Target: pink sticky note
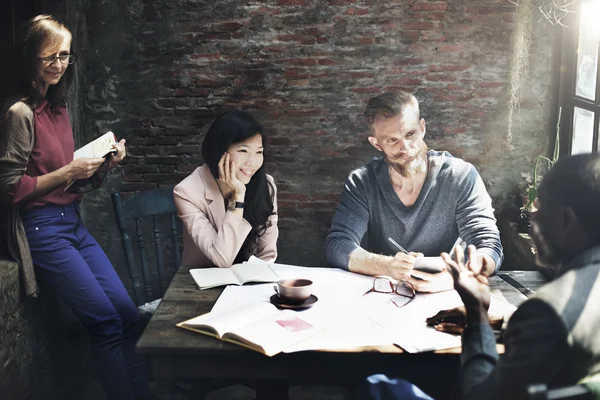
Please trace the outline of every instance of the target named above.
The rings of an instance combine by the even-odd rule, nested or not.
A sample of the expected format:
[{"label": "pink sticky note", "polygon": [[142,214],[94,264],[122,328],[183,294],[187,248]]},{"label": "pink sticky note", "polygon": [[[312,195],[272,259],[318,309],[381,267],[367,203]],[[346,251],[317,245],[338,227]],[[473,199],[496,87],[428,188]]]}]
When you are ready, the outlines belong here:
[{"label": "pink sticky note", "polygon": [[277,320],[276,322],[283,327],[293,332],[299,331],[311,328],[313,326],[312,325],[302,320],[297,317],[292,318],[294,319],[281,320]]}]

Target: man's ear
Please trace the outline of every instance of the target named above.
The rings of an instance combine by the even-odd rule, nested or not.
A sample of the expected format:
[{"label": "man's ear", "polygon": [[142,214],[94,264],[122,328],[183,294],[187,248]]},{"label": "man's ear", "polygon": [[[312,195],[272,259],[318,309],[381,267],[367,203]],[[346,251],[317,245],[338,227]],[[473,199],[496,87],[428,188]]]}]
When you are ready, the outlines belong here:
[{"label": "man's ear", "polygon": [[425,136],[426,130],[426,123],[424,119],[422,117],[420,120],[420,125],[423,137]]},{"label": "man's ear", "polygon": [[561,208],[560,215],[556,216],[560,219],[561,225],[564,234],[568,236],[574,234],[579,234],[582,230],[581,226],[574,211],[570,206],[566,206]]},{"label": "man's ear", "polygon": [[368,139],[369,143],[379,151],[382,151],[382,149],[378,142],[377,138],[373,136],[369,136]]}]

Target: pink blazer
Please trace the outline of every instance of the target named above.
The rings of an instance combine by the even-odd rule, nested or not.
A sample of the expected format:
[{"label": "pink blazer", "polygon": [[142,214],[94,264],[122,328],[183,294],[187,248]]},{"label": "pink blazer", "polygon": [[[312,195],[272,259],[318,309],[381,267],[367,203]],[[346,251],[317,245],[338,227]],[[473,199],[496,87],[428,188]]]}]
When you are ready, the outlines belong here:
[{"label": "pink blazer", "polygon": [[[183,252],[182,263],[196,267],[216,266],[226,268],[231,266],[243,243],[251,230],[251,226],[249,222],[226,210],[224,199],[219,190],[216,182],[207,165],[203,165],[189,175],[174,188],[174,198],[179,216],[183,222]],[[270,226],[258,240],[255,256],[267,262],[274,262],[277,256],[276,244],[278,236],[278,217],[276,213],[270,217]],[[274,186],[274,212],[277,212],[276,190],[273,178],[267,174],[268,181]]]}]

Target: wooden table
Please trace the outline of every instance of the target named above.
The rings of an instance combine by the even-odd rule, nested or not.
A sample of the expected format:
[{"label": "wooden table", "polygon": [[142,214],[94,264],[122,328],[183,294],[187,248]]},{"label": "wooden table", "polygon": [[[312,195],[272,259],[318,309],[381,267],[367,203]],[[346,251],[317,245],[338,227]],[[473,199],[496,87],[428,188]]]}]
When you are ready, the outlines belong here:
[{"label": "wooden table", "polygon": [[[344,351],[311,351],[287,354],[280,354],[270,358],[256,352],[210,337],[177,328],[174,324],[210,311],[223,288],[199,291],[189,273],[189,267],[181,266],[175,275],[161,303],[136,346],[140,352],[149,355],[154,379],[163,387],[167,388],[160,394],[161,398],[169,398],[169,383],[178,380],[202,380],[223,378],[244,381],[251,381],[268,390],[257,390],[257,399],[270,398],[284,399],[287,392],[287,383],[355,383],[374,373],[382,373],[407,379],[434,395],[436,387],[443,387],[444,391],[435,398],[440,398],[449,393],[447,387],[455,385],[459,368],[458,351],[429,353],[409,354],[394,345],[361,348]],[[511,304],[518,305],[528,298],[498,275],[490,278],[490,286],[494,293],[503,295]],[[506,274],[533,291],[543,283],[542,275],[535,271],[513,271]],[[278,387],[273,383],[277,380],[285,383]],[[261,381],[269,384],[261,386]]]}]

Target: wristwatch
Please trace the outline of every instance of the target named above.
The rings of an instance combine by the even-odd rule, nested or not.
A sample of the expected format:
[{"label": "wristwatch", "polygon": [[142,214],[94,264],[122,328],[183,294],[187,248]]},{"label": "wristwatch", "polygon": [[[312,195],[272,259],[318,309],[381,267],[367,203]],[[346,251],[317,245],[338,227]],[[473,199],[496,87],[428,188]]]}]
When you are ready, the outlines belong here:
[{"label": "wristwatch", "polygon": [[234,211],[236,208],[243,209],[245,204],[242,202],[237,201],[232,198],[231,198],[227,200],[227,210],[232,211]]}]

